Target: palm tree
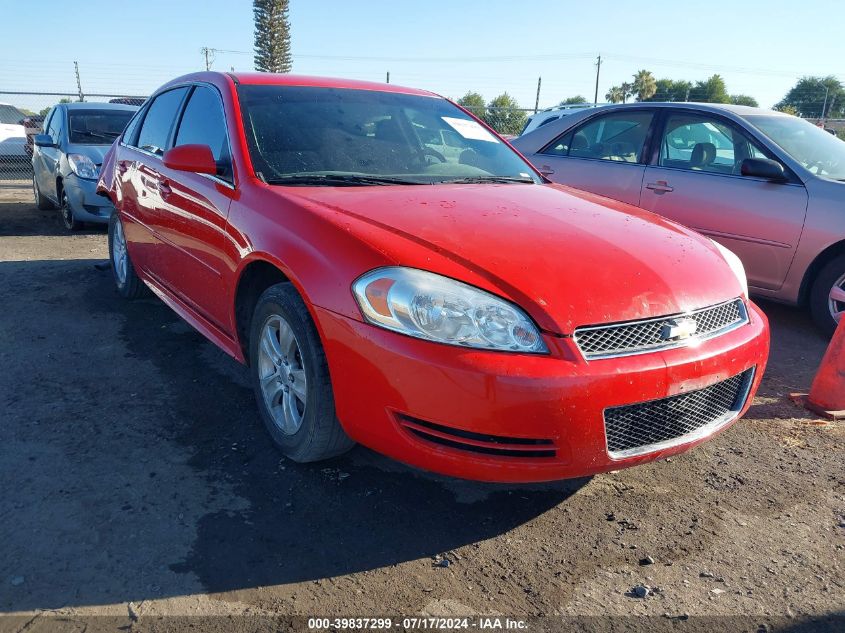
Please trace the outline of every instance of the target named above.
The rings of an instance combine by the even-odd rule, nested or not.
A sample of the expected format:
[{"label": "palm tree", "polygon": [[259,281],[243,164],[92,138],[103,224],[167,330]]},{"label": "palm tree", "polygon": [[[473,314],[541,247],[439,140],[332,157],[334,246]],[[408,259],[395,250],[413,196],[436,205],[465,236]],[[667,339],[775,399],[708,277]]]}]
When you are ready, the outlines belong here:
[{"label": "palm tree", "polygon": [[619,103],[623,101],[624,97],[622,90],[622,88],[618,86],[614,86],[606,93],[605,98],[611,103]]},{"label": "palm tree", "polygon": [[637,97],[637,101],[645,101],[654,95],[657,89],[656,80],[650,71],[644,70],[639,70],[633,77],[634,79],[632,87],[632,91]]},{"label": "palm tree", "polygon": [[628,98],[632,97],[634,94],[634,88],[633,84],[625,82],[625,83],[621,84],[620,88],[622,95],[622,102],[626,103]]}]

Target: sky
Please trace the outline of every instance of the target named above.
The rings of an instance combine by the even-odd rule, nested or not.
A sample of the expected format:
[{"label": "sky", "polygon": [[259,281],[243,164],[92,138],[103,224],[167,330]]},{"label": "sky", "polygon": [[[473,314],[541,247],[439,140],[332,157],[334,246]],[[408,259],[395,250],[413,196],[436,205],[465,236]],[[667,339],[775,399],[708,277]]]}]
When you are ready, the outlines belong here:
[{"label": "sky", "polygon": [[[732,94],[750,94],[765,108],[777,103],[801,75],[834,75],[845,81],[845,41],[841,6],[835,1],[811,0],[802,3],[753,0],[738,2],[624,1],[588,0],[545,2],[430,0],[419,2],[375,0],[290,0],[290,14],[294,73],[383,81],[389,71],[391,83],[428,89],[457,99],[468,91],[478,91],[488,100],[507,90],[524,107],[534,107],[538,77],[542,77],[540,108],[551,106],[572,95],[594,99],[597,55],[603,56],[599,81],[599,102],[611,86],[627,81],[641,67],[652,71],[656,77],[695,81],[719,72]],[[0,26],[0,91],[76,92],[73,61],[78,61],[83,92],[145,95],[174,76],[205,68],[201,47],[214,48],[212,70],[252,70],[253,24],[251,0],[137,0],[133,2],[93,0],[70,4],[65,0],[39,0],[36,14],[25,0],[0,0],[4,18]],[[39,110],[52,97],[0,95],[0,101]]]}]

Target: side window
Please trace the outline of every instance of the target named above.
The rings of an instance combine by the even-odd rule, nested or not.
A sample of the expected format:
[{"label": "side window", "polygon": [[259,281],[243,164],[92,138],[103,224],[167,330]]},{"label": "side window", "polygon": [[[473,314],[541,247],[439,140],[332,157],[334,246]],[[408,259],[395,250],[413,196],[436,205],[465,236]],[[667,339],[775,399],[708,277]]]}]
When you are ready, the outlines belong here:
[{"label": "side window", "polygon": [[661,145],[659,162],[661,166],[720,174],[739,175],[744,158],[759,157],[768,157],[766,152],[743,134],[733,125],[717,118],[700,115],[677,114],[668,117]]},{"label": "side window", "polygon": [[609,114],[593,118],[579,127],[557,139],[542,152],[547,154],[621,162],[637,163],[641,161],[647,134],[653,118],[653,113],[649,111],[629,111]]},{"label": "side window", "polygon": [[140,123],[144,115],[143,111],[138,111],[133,117],[127,125],[122,135],[122,139],[124,143],[134,146],[136,134]]},{"label": "side window", "polygon": [[44,121],[42,122],[41,133],[47,134],[51,123],[52,116],[55,112],[55,108],[52,108],[46,116]]},{"label": "side window", "polygon": [[218,169],[218,176],[227,180],[232,180],[232,170],[230,150],[222,102],[218,94],[213,90],[207,87],[199,86],[192,93],[183,114],[176,137],[175,145],[194,144],[202,144],[210,146]]},{"label": "side window", "polygon": [[162,155],[167,147],[169,138],[177,113],[187,89],[183,87],[174,89],[163,93],[156,97],[149,107],[142,123],[137,143],[139,148],[157,155]]},{"label": "side window", "polygon": [[63,127],[63,111],[59,108],[54,108],[46,133],[50,136],[54,143],[59,143],[61,139],[61,134]]}]

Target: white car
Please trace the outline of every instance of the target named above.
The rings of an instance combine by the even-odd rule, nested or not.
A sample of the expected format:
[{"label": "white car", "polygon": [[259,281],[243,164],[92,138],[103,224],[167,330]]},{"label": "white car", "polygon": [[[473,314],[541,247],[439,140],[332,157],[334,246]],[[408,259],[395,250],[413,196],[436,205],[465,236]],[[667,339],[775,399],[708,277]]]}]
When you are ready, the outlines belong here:
[{"label": "white car", "polygon": [[25,128],[20,122],[27,116],[15,107],[9,104],[0,103],[0,157],[28,159],[28,155],[25,150],[26,146],[26,135]]},{"label": "white car", "polygon": [[544,125],[568,115],[584,110],[602,106],[607,104],[600,104],[582,103],[580,104],[570,104],[551,107],[538,112],[529,117],[525,126],[521,132],[520,136],[524,135]]}]

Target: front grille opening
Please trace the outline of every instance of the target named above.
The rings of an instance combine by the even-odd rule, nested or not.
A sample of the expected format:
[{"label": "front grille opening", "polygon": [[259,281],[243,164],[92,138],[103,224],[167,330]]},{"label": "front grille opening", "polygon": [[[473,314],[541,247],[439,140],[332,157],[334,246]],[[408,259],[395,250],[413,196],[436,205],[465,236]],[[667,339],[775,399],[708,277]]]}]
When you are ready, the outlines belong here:
[{"label": "front grille opening", "polygon": [[[638,321],[576,328],[574,335],[575,342],[586,360],[592,359],[637,354],[686,345],[693,341],[705,340],[728,332],[748,322],[748,312],[742,299],[737,299],[699,310],[685,315],[675,315]],[[696,325],[696,332],[692,338],[680,340],[665,339],[667,329],[677,318],[692,319]]]},{"label": "front grille opening", "polygon": [[740,374],[705,388],[657,400],[606,409],[604,413],[607,448],[611,457],[620,458],[650,452],[705,436],[735,418],[744,406],[753,380],[755,369],[751,368]]},{"label": "front grille opening", "polygon": [[435,444],[474,453],[504,457],[527,458],[552,458],[556,456],[554,442],[550,439],[511,437],[483,434],[450,427],[422,420],[403,414],[397,414],[397,418],[402,427],[416,437]]}]

